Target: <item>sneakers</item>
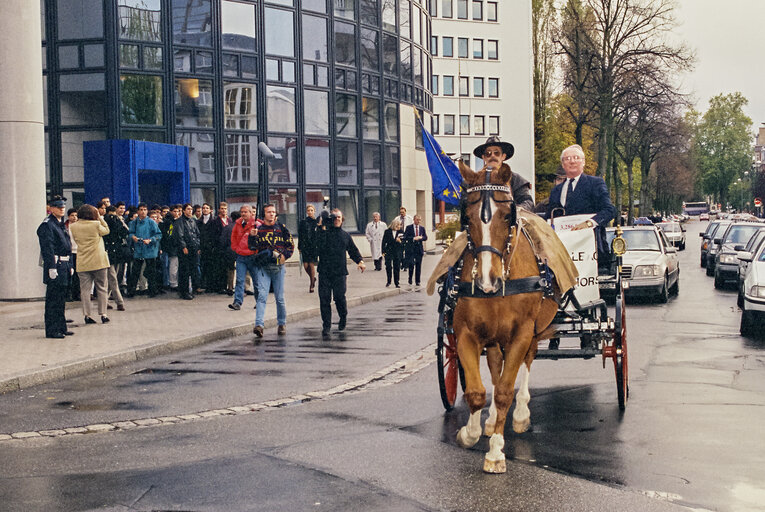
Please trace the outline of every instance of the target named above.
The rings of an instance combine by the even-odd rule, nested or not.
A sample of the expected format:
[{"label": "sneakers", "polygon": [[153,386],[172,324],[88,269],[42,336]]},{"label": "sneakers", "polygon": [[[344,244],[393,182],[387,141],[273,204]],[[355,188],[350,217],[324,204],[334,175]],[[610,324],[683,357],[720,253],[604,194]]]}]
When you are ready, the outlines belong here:
[{"label": "sneakers", "polygon": [[339,320],[338,325],[338,329],[339,331],[343,331],[345,329],[346,325],[346,317],[341,317]]},{"label": "sneakers", "polygon": [[277,334],[280,335],[285,335],[286,333],[286,325],[279,325],[277,329]]},{"label": "sneakers", "polygon": [[263,327],[261,326],[255,326],[253,329],[253,333],[256,337],[261,338],[263,337]]},{"label": "sneakers", "polygon": [[241,309],[241,305],[239,303],[235,302],[228,305],[228,307],[229,309],[237,311]]}]

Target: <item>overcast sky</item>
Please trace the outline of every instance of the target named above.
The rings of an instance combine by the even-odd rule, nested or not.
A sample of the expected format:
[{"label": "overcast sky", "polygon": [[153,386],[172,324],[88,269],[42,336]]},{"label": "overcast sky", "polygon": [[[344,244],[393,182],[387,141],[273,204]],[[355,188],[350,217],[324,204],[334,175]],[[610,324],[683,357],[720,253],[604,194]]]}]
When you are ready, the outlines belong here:
[{"label": "overcast sky", "polygon": [[765,42],[762,25],[765,20],[765,0],[677,0],[676,18],[679,24],[677,33],[697,55],[695,70],[683,78],[683,89],[694,94],[697,109],[703,113],[708,109],[708,99],[718,94],[739,91],[750,101],[744,112],[753,120],[753,134],[765,120]]}]

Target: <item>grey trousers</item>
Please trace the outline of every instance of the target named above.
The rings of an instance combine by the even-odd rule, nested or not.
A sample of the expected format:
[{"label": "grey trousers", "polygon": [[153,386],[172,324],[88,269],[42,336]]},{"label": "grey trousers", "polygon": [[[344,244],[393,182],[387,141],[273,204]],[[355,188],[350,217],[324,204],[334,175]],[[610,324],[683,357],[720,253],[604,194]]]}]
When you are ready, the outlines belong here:
[{"label": "grey trousers", "polygon": [[119,265],[112,265],[106,269],[108,272],[108,293],[107,297],[115,300],[118,305],[123,305],[124,301],[120,289],[117,276],[118,275],[117,270]]},{"label": "grey trousers", "polygon": [[80,280],[81,292],[81,299],[84,316],[92,318],[91,295],[91,289],[95,283],[95,290],[97,298],[98,312],[100,316],[105,316],[107,312],[107,284],[108,268],[84,272],[78,272]]}]

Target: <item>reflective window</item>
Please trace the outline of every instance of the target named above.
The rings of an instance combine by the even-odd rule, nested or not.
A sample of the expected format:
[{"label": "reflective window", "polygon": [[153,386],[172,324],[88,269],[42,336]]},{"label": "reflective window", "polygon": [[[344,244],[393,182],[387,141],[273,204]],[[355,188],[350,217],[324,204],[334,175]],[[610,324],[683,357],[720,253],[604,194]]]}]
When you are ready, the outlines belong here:
[{"label": "reflective window", "polygon": [[430,47],[431,55],[434,56],[438,56],[438,36],[431,36],[431,43]]},{"label": "reflective window", "polygon": [[212,81],[188,78],[177,78],[175,81],[175,96],[174,100],[175,108],[175,123],[177,127],[212,127],[213,117]]},{"label": "reflective window", "polygon": [[266,59],[266,66],[265,70],[267,79],[273,81],[279,81],[279,61],[276,59]]},{"label": "reflective window", "polygon": [[473,58],[478,59],[483,59],[483,40],[479,39],[474,39],[473,42]]},{"label": "reflective window", "polygon": [[382,195],[380,190],[366,190],[364,194],[364,206],[367,217],[371,220],[373,213],[376,212],[380,213],[382,221],[385,222],[386,218],[383,211],[382,204]]},{"label": "reflective window", "polygon": [[59,46],[58,51],[59,69],[74,69],[79,68],[79,46]]},{"label": "reflective window", "polygon": [[398,53],[397,51],[398,47],[398,43],[396,37],[385,34],[383,36],[383,66],[384,72],[396,75],[398,72],[398,63],[397,59]]},{"label": "reflective window", "polygon": [[278,217],[278,221],[286,226],[291,233],[296,234],[297,230],[298,218],[302,219],[304,216],[302,211],[298,217],[298,190],[295,188],[277,188],[269,190],[268,202],[275,205]]},{"label": "reflective window", "polygon": [[317,85],[327,87],[329,86],[328,79],[329,71],[327,67],[321,66],[317,66]]},{"label": "reflective window", "polygon": [[454,54],[453,49],[453,38],[445,36],[443,38],[443,57],[453,57]]},{"label": "reflective window", "polygon": [[468,0],[457,0],[457,15],[458,19],[468,19]]},{"label": "reflective window", "polygon": [[87,44],[83,46],[83,53],[84,67],[88,68],[99,67],[104,67],[104,48],[103,44]]},{"label": "reflective window", "polygon": [[380,146],[376,144],[363,144],[363,180],[365,185],[380,185],[382,180],[381,176],[382,172],[381,165],[381,159]]},{"label": "reflective window", "polygon": [[458,58],[468,58],[468,50],[469,40],[466,38],[458,38]]},{"label": "reflective window", "polygon": [[411,43],[401,40],[400,63],[401,61],[401,76],[403,79],[412,80],[412,73],[411,50]]},{"label": "reflective window", "polygon": [[350,232],[358,231],[358,219],[359,215],[358,208],[358,192],[355,190],[339,190],[337,197],[337,205],[343,214],[344,219],[343,224],[343,229]]},{"label": "reflective window", "polygon": [[432,94],[437,95],[439,94],[439,76],[437,75],[432,75],[431,82],[431,90]]},{"label": "reflective window", "polygon": [[292,12],[279,9],[269,8],[265,8],[265,50],[267,54],[292,57],[294,56],[294,17]]},{"label": "reflective window", "polygon": [[291,87],[286,87],[269,85],[266,89],[267,118],[268,132],[287,132],[291,133],[296,131],[295,93],[295,89]]},{"label": "reflective window", "polygon": [[264,0],[268,3],[269,3],[286,6],[290,7],[294,7],[294,0]]},{"label": "reflective window", "polygon": [[454,124],[455,120],[454,115],[450,114],[444,114],[444,135],[454,135]]},{"label": "reflective window", "polygon": [[379,20],[379,0],[360,0],[360,18],[361,22],[369,25],[378,26]]},{"label": "reflective window", "polygon": [[467,77],[459,77],[459,96],[468,96],[469,94],[469,78]]},{"label": "reflective window", "polygon": [[103,73],[90,73],[92,74],[60,75],[59,80],[59,102],[61,125],[101,125],[105,123],[105,104],[106,100],[105,87],[105,79]]},{"label": "reflective window", "polygon": [[211,46],[211,26],[212,22],[211,5],[211,0],[172,0],[173,41],[177,44],[184,44],[196,46]]},{"label": "reflective window", "polygon": [[412,41],[418,44],[422,44],[421,23],[421,12],[419,8],[413,6],[412,11]]},{"label": "reflective window", "polygon": [[394,32],[396,31],[396,7],[395,0],[382,0],[382,19],[383,29],[387,31]]},{"label": "reflective window", "polygon": [[173,64],[175,72],[191,72],[191,64],[192,52],[189,50],[175,50],[173,56]]},{"label": "reflective window", "polygon": [[344,18],[350,20],[355,20],[355,0],[333,0],[334,14],[336,18]]},{"label": "reflective window", "polygon": [[257,129],[257,86],[253,84],[224,81],[223,91],[224,95],[224,108],[225,128],[228,130],[253,130]]},{"label": "reflective window", "polygon": [[151,142],[166,143],[166,137],[164,131],[137,130],[133,129],[123,129],[121,132],[121,137],[127,139],[146,141]]},{"label": "reflective window", "polygon": [[396,103],[386,102],[384,116],[385,114],[385,140],[391,142],[396,142],[398,139],[398,131],[399,127],[398,118],[398,106]]},{"label": "reflective window", "polygon": [[189,147],[189,160],[190,182],[215,182],[215,146],[213,133],[200,133],[176,132],[176,144]]},{"label": "reflective window", "polygon": [[103,0],[57,0],[57,21],[58,39],[63,40],[97,38],[103,37]]},{"label": "reflective window", "polygon": [[258,172],[259,155],[258,150],[258,140],[255,135],[243,134],[231,134],[227,133],[225,136],[225,159],[224,163],[225,181],[227,184],[250,183],[258,183],[259,179]]},{"label": "reflective window", "polygon": [[401,36],[406,38],[411,39],[410,14],[410,4],[409,0],[399,0],[399,32]]},{"label": "reflective window", "polygon": [[378,99],[363,97],[362,100],[362,138],[369,139],[379,140],[380,136],[380,103]]},{"label": "reflective window", "polygon": [[255,52],[257,43],[256,36],[255,13],[255,5],[223,0],[221,5],[222,27],[222,38],[223,48]]},{"label": "reflective window", "polygon": [[[447,18],[452,18],[453,16],[453,0],[442,0],[442,17]],[[431,1],[435,1],[437,0],[433,0]]]},{"label": "reflective window", "polygon": [[336,125],[336,135],[348,137],[357,137],[356,122],[357,117],[356,112],[356,95],[338,93],[336,96],[335,117]]},{"label": "reflective window", "polygon": [[317,17],[303,14],[302,19],[302,30],[303,58],[306,60],[327,62],[328,56],[327,22],[325,18]]},{"label": "reflective window", "polygon": [[242,78],[257,78],[257,60],[255,57],[244,55],[240,56],[240,64],[241,74]]},{"label": "reflective window", "polygon": [[[385,146],[385,185],[397,187],[400,186],[401,181],[400,176],[400,165],[399,148],[394,146]],[[397,201],[395,204],[395,213],[387,218],[394,218],[398,213],[398,209],[401,203]]]},{"label": "reflective window", "polygon": [[143,51],[144,65],[144,69],[151,70],[160,70],[163,68],[162,53],[162,47],[156,47],[144,46]]},{"label": "reflective window", "polygon": [[162,78],[158,76],[121,74],[120,79],[120,101],[121,123],[126,124],[157,125],[163,125]]},{"label": "reflective window", "polygon": [[423,53],[421,49],[415,48],[414,53],[413,68],[414,76],[414,80],[415,84],[420,85],[424,85],[423,76]]},{"label": "reflective window", "polygon": [[282,61],[282,82],[293,83],[295,82],[295,63],[290,61]]},{"label": "reflective window", "polygon": [[213,62],[212,53],[205,51],[195,51],[195,70],[197,73],[212,74],[213,70],[212,68]]},{"label": "reflective window", "polygon": [[472,20],[482,20],[483,16],[483,4],[482,0],[473,0],[472,5]]},{"label": "reflective window", "polygon": [[469,135],[470,133],[470,116],[468,115],[460,115],[460,134],[463,135]]},{"label": "reflective window", "polygon": [[360,31],[361,35],[361,58],[362,68],[371,70],[378,71],[379,67],[379,59],[378,55],[379,49],[379,31],[362,28]]},{"label": "reflective window", "polygon": [[499,135],[499,116],[489,116],[489,120],[488,127],[489,135]]},{"label": "reflective window", "polygon": [[302,0],[301,6],[303,10],[309,10],[317,12],[327,13],[326,0]]},{"label": "reflective window", "polygon": [[498,40],[487,40],[487,58],[493,60],[498,60]]},{"label": "reflective window", "polygon": [[223,76],[228,77],[235,77],[239,76],[239,60],[237,55],[225,54],[225,52],[222,56]]},{"label": "reflective window", "polygon": [[293,183],[297,182],[297,168],[296,139],[290,137],[286,138],[282,137],[269,137],[267,142],[268,146],[274,154],[276,158],[268,159],[268,165],[269,181],[272,185],[278,183]]},{"label": "reflective window", "polygon": [[484,97],[484,79],[481,77],[474,77],[473,82],[473,92],[474,96],[479,97]]},{"label": "reflective window", "polygon": [[46,32],[47,28],[46,23],[46,0],[40,0],[41,24],[41,31],[42,41],[45,42],[46,40]]},{"label": "reflective window", "polygon": [[497,8],[498,2],[487,2],[487,21],[492,21],[496,22],[497,20]]},{"label": "reflective window", "polygon": [[158,42],[162,40],[161,33],[162,23],[161,0],[118,0],[117,5],[118,26],[120,39],[125,39],[145,41]]},{"label": "reflective window", "polygon": [[391,189],[385,191],[385,219],[391,219],[395,218],[398,214],[401,205],[400,190],[389,190]]},{"label": "reflective window", "polygon": [[335,25],[335,63],[354,66],[356,62],[355,51],[355,26],[346,23],[336,22]]},{"label": "reflective window", "polygon": [[306,90],[304,90],[305,126],[305,133],[316,135],[329,135],[329,116],[328,109],[329,93],[325,91]]},{"label": "reflective window", "polygon": [[440,126],[439,119],[440,119],[438,114],[434,114],[431,118],[431,133],[435,135],[439,134]]},{"label": "reflective window", "polygon": [[[48,107],[48,76],[43,74],[42,79],[42,100],[44,120],[44,126],[48,126],[49,122]],[[47,149],[47,143],[46,145],[46,151]]]},{"label": "reflective window", "polygon": [[443,94],[446,96],[454,96],[454,76],[443,75]]},{"label": "reflective window", "polygon": [[305,179],[306,183],[321,184],[330,184],[330,178],[329,141],[324,139],[317,139],[307,138],[305,144]]},{"label": "reflective window", "polygon": [[498,97],[498,83],[499,79],[497,78],[489,78],[488,81],[488,96],[491,97]]},{"label": "reflective window", "polygon": [[138,59],[139,50],[139,46],[135,45],[123,44],[119,44],[119,61],[120,67],[127,68],[138,68],[139,64]]},{"label": "reflective window", "polygon": [[337,182],[340,184],[357,184],[358,169],[357,156],[357,144],[354,142],[347,142],[337,141],[334,153],[336,161],[337,175]]},{"label": "reflective window", "polygon": [[103,131],[85,131],[69,132],[63,131],[61,134],[61,154],[62,176],[63,182],[80,182],[84,181],[84,173],[83,142],[87,141],[102,140],[106,139],[106,133]]}]

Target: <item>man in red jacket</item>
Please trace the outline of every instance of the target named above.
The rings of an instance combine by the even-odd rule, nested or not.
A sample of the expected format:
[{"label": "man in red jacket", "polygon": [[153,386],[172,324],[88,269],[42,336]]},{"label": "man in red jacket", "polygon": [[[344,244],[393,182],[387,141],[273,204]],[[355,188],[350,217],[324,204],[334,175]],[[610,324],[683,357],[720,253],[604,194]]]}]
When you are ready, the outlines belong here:
[{"label": "man in red jacket", "polygon": [[233,310],[240,310],[243,302],[246,274],[249,273],[253,282],[253,287],[255,291],[255,298],[257,302],[258,293],[256,273],[256,268],[253,256],[255,252],[249,249],[248,243],[248,239],[250,232],[262,224],[257,220],[250,205],[243,205],[240,209],[240,217],[234,225],[231,237],[231,249],[237,254],[236,263],[236,281],[234,295],[234,302],[227,307]]}]

